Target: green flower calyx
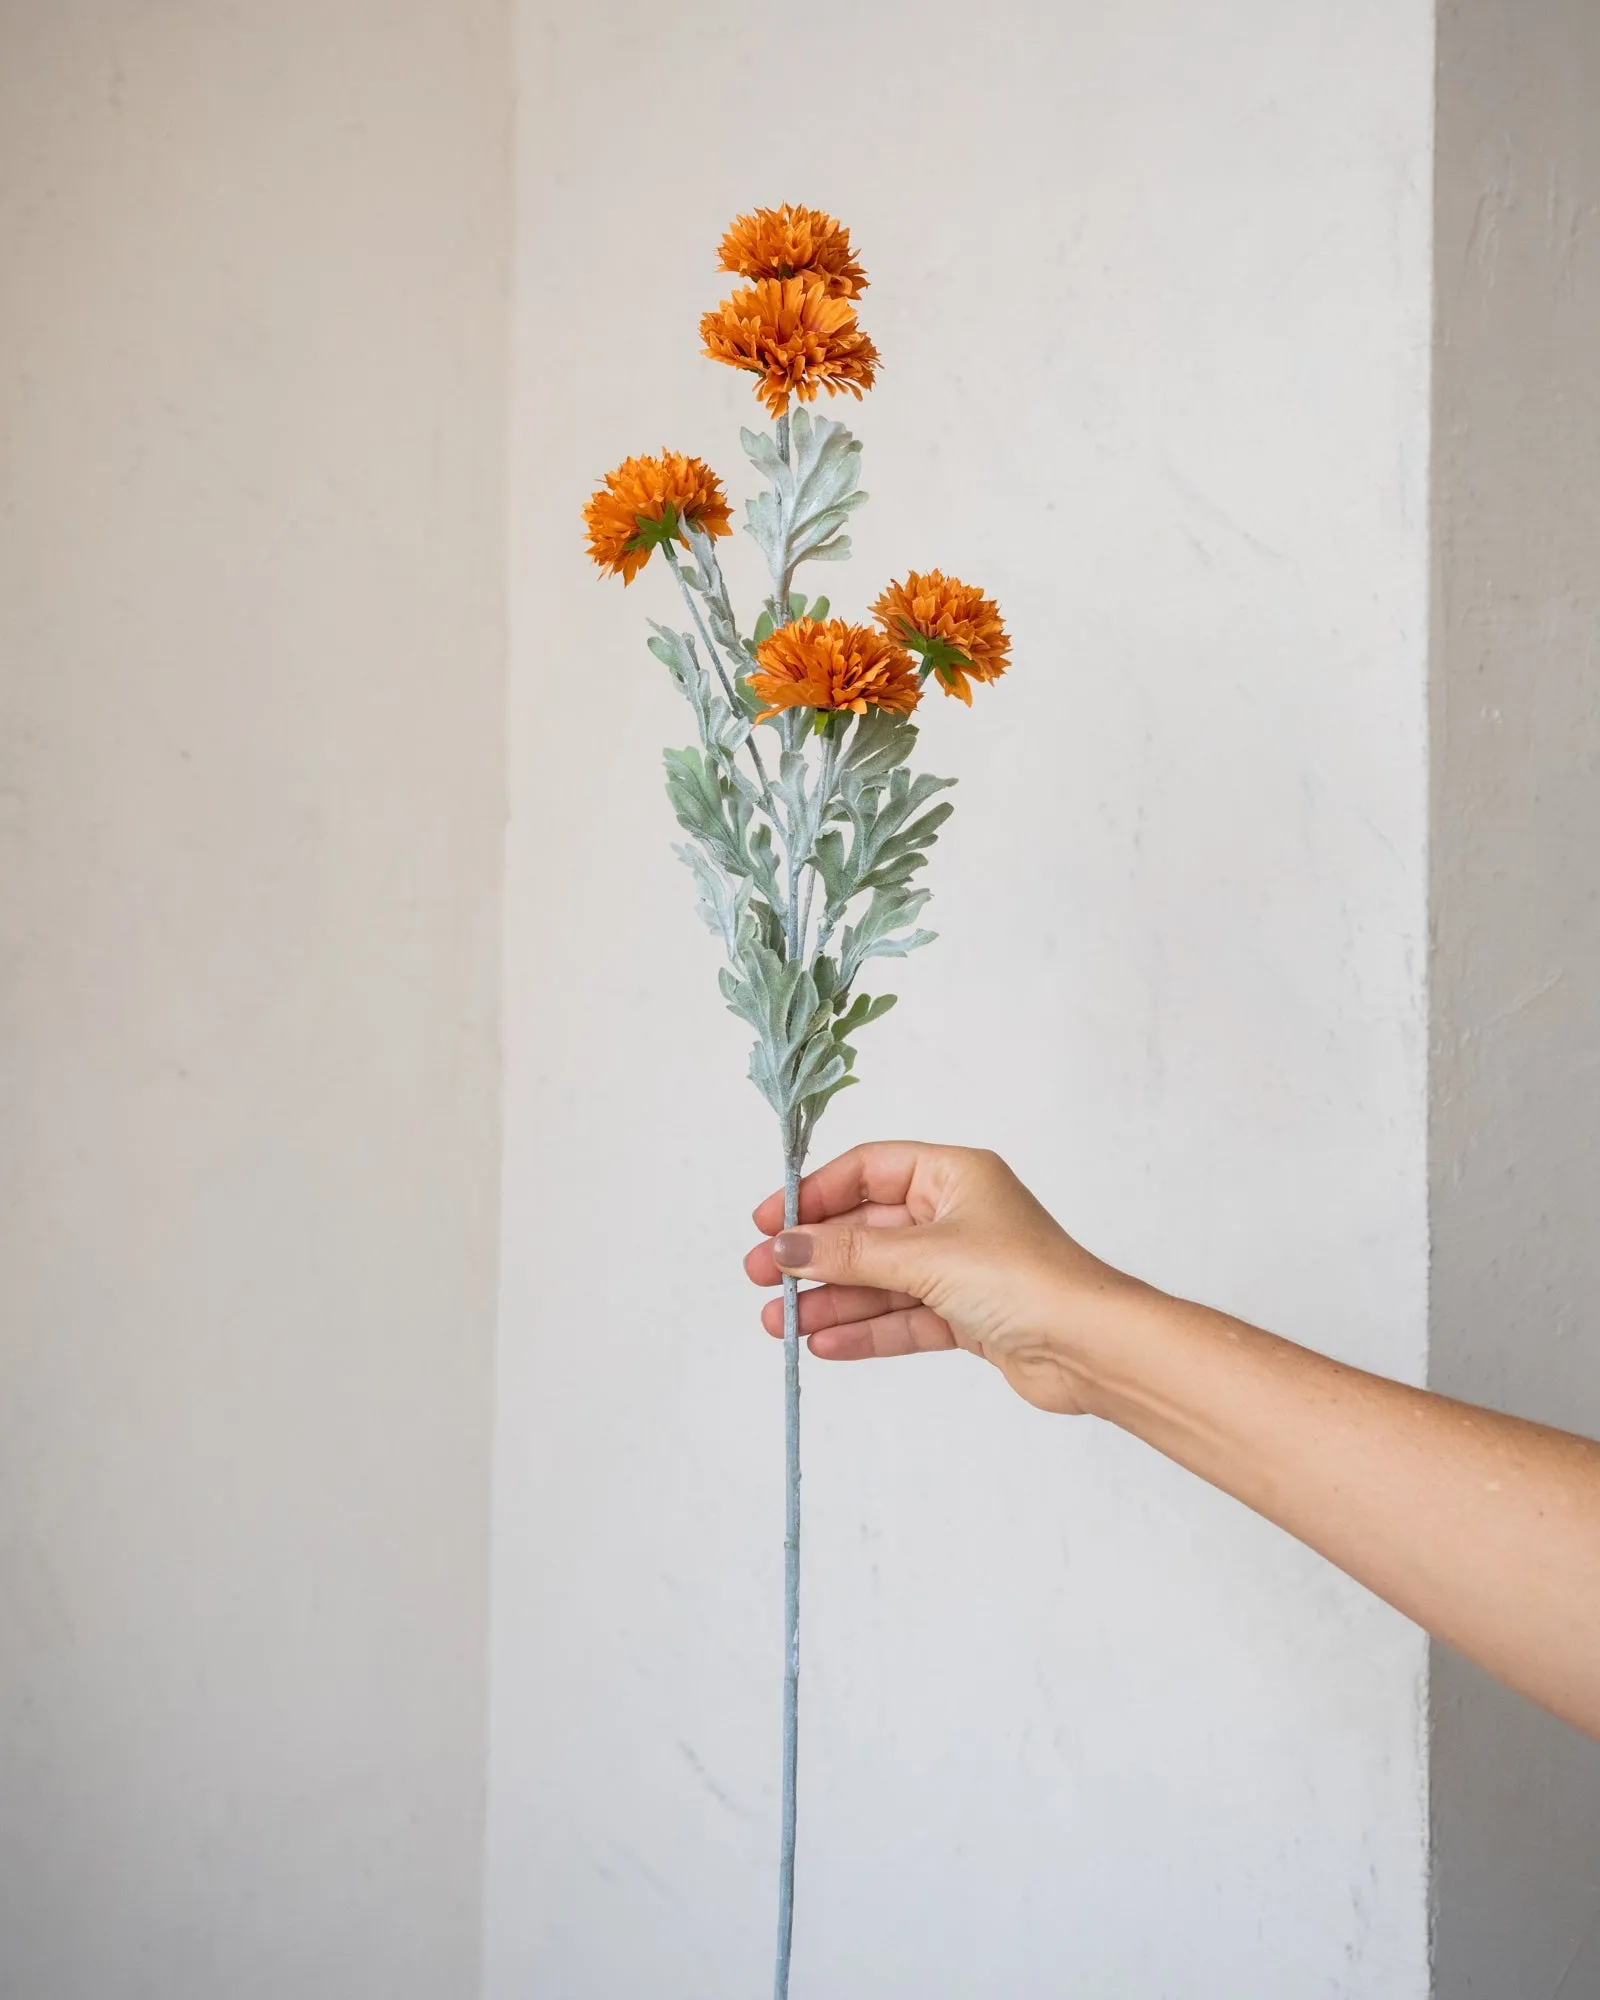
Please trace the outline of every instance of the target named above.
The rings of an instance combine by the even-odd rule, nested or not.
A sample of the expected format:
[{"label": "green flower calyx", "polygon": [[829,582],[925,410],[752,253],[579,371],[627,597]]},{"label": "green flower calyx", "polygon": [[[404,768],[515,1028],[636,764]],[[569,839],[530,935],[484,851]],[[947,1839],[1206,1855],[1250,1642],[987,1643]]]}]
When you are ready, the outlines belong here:
[{"label": "green flower calyx", "polygon": [[971,669],[973,664],[969,656],[945,639],[921,633],[905,619],[899,621],[907,647],[919,656],[921,680],[926,681],[930,674],[936,674],[947,687],[955,685],[954,668]]}]

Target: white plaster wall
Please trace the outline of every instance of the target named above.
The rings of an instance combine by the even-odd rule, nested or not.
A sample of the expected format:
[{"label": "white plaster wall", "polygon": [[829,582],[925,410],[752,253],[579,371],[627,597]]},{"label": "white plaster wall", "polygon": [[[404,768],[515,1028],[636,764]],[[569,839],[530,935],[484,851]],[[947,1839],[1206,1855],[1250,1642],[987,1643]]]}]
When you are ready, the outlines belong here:
[{"label": "white plaster wall", "polygon": [[[780,1617],[780,1373],[737,1263],[776,1151],[670,840],[657,753],[685,735],[641,625],[674,609],[656,573],[625,593],[586,569],[577,509],[607,465],[665,442],[709,456],[738,488],[748,389],[695,354],[720,228],[738,208],[785,198],[826,204],[849,219],[874,279],[862,313],[887,360],[861,416],[872,501],[835,600],[859,606],[891,570],[937,562],[998,591],[1018,641],[1015,674],[975,711],[932,714],[925,756],[963,782],[933,873],[941,943],[915,961],[823,1143],[905,1132],[996,1145],[1092,1246],[1138,1270],[1355,1360],[1416,1379],[1425,1347],[1425,622],[1432,16],[1424,0],[1239,0],[1226,14],[1165,1],[842,6],[786,10],[523,3],[520,18],[504,1264],[498,1432],[488,1994],[717,2000],[761,1990],[771,1944]],[[806,1656],[796,1993],[838,2000],[1052,2000],[1063,1991],[1201,2000],[1410,2000],[1425,1993],[1424,1649],[1418,1633],[1302,1550],[1113,1433],[1036,1416],[971,1361],[952,1358],[806,1375]]]},{"label": "white plaster wall", "polygon": [[0,11],[0,1499],[0,1992],[14,2000],[460,2000],[476,1987],[481,1839],[488,1450],[497,1129],[497,923],[501,817],[504,325],[509,176],[506,35],[494,0],[277,0],[277,4],[15,0]]},{"label": "white plaster wall", "polygon": [[[1444,1390],[1600,1436],[1600,954],[1600,226],[1600,14],[1589,0],[1452,0],[1440,9],[1433,718],[1434,1084],[1432,1182],[1434,1268],[1430,1379]],[[1600,1751],[1441,1649],[1435,1664],[1433,1773],[1439,2000],[1582,2000],[1600,1987]]]}]

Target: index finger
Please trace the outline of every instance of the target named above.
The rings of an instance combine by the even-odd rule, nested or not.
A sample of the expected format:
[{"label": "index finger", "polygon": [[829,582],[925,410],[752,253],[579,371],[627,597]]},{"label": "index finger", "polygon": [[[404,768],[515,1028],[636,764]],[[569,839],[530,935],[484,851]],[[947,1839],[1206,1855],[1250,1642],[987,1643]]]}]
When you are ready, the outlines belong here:
[{"label": "index finger", "polygon": [[[851,1211],[865,1203],[904,1205],[919,1163],[935,1149],[920,1141],[870,1142],[850,1149],[807,1176],[799,1184],[799,1219],[803,1222],[817,1222]],[[765,1235],[775,1235],[784,1225],[784,1195],[781,1189],[767,1196],[754,1210],[754,1223]]]}]

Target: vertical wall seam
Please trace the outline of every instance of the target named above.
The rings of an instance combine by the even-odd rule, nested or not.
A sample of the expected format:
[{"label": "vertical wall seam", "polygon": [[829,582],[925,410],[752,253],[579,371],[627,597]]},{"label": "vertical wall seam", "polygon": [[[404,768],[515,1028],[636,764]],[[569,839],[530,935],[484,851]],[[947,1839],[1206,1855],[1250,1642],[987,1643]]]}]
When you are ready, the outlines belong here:
[{"label": "vertical wall seam", "polygon": [[[1445,0],[1435,0],[1431,20],[1433,42],[1426,275],[1428,291],[1427,381],[1425,390],[1426,458],[1423,543],[1425,555],[1424,632],[1422,879],[1424,902],[1422,933],[1423,1324],[1423,1382],[1431,1386],[1433,1371],[1435,1272],[1434,1168],[1435,1164],[1434,1089],[1436,973],[1435,954],[1435,748],[1442,704],[1438,688],[1439,590],[1437,485],[1440,430],[1439,398],[1441,325],[1439,256],[1440,172],[1440,10]],[[1426,1977],[1429,2000],[1437,2000],[1439,1875],[1434,1782],[1434,1643],[1428,1640],[1419,1690],[1418,1743],[1422,1833],[1425,1844],[1425,1929]]]}]

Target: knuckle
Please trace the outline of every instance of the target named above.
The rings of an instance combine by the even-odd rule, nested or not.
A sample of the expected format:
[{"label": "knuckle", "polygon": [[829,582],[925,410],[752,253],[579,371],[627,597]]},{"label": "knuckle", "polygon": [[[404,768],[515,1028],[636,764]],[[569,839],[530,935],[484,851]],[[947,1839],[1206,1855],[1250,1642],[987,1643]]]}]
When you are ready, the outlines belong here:
[{"label": "knuckle", "polygon": [[830,1253],[829,1262],[831,1269],[841,1274],[851,1274],[859,1269],[863,1259],[865,1232],[855,1225],[843,1225],[835,1232],[829,1246]]}]

